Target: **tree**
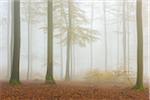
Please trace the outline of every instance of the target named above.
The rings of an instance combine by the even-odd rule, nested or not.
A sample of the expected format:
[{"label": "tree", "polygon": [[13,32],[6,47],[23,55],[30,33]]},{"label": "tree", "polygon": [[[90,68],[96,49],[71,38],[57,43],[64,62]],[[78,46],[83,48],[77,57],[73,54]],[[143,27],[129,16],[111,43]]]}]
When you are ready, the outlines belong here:
[{"label": "tree", "polygon": [[[128,65],[127,65],[128,66],[127,71],[129,75],[129,72],[130,72],[130,23],[128,19],[129,19],[130,16],[130,8],[129,8],[129,4],[128,3],[126,5],[127,6],[127,18],[126,19],[127,19],[127,33],[128,33],[127,35],[129,36],[127,38],[128,38],[128,61],[127,62]],[[129,2],[129,1],[128,1]]]},{"label": "tree", "polygon": [[72,13],[71,15],[72,11],[71,2],[72,1],[68,0],[68,22],[69,20],[68,26],[67,39],[67,48],[66,52],[67,50],[66,54],[67,52],[66,66],[66,74],[65,78],[66,80],[70,80],[70,75],[69,70],[70,72],[70,66],[69,68],[70,64],[70,60],[71,50],[70,51],[71,47],[71,39],[72,25]]},{"label": "tree", "polygon": [[[60,74],[62,80],[63,78],[63,46],[61,42],[60,44],[60,61],[61,73]],[[60,41],[62,41],[62,36],[60,36]]]},{"label": "tree", "polygon": [[[8,13],[7,12],[8,20],[7,20],[7,28],[8,28],[7,33],[9,33],[7,34],[7,39],[9,40],[7,41],[7,52],[8,52],[7,61],[8,61],[8,71],[7,71],[7,77],[10,78],[10,72],[11,72],[11,55],[12,53],[11,53],[11,49],[10,49],[11,48],[11,44],[10,44],[11,42],[10,42],[10,36],[12,35],[10,34],[10,28],[11,28],[11,25],[9,24],[10,23],[10,18],[12,18],[10,17],[10,11],[11,9],[10,9],[10,3],[9,3],[9,5],[8,5]],[[9,1],[10,2],[10,1]]]},{"label": "tree", "polygon": [[[65,79],[68,80],[70,80],[70,67],[71,63],[70,65],[71,49],[71,45],[78,43],[79,44],[82,46],[85,46],[86,42],[90,42],[94,40],[95,40],[95,36],[96,32],[95,30],[88,29],[82,26],[80,26],[84,23],[86,23],[86,19],[83,15],[83,11],[77,7],[76,3],[74,2],[72,1],[74,0],[68,0],[68,22],[67,35],[67,39],[66,37],[67,41],[67,52],[66,67],[66,75]],[[74,23],[76,24],[73,24]]]},{"label": "tree", "polygon": [[47,83],[52,83],[52,84],[56,82],[54,82],[53,73],[53,0],[48,0],[48,12],[47,10],[48,14],[48,18],[47,16],[48,20],[48,29],[47,27],[48,31],[48,39],[47,46],[48,44],[47,50],[48,48],[47,52],[48,51],[47,63],[47,67],[46,80]]},{"label": "tree", "polygon": [[30,73],[32,73],[32,69],[31,66],[32,68],[31,63],[31,59],[32,61],[31,56],[31,48],[30,44],[31,36],[32,33],[31,32],[32,25],[30,24],[32,23],[31,20],[32,22],[31,15],[31,0],[29,0],[28,3],[28,64],[27,77],[28,81],[30,78]]},{"label": "tree", "polygon": [[136,15],[137,29],[137,78],[135,88],[138,89],[143,89],[143,35],[142,20],[142,0],[137,0],[136,3]]},{"label": "tree", "polygon": [[[56,31],[57,29],[57,34],[55,34],[55,37],[58,37],[60,40],[60,35],[62,38],[63,39],[59,42],[66,46],[66,69],[65,78],[66,80],[70,80],[71,78],[71,68],[72,50],[72,46],[76,44],[80,46],[86,46],[87,43],[91,42],[91,37],[93,42],[94,41],[97,39],[96,34],[97,36],[97,32],[96,30],[92,30],[93,35],[92,33],[91,35],[91,29],[90,29],[83,25],[88,22],[83,14],[84,14],[84,11],[83,11],[79,8],[77,3],[72,0],[56,0],[54,4],[54,15],[56,19],[55,18],[54,25]],[[61,14],[58,13],[60,10]]]},{"label": "tree", "polygon": [[19,76],[19,70],[20,56],[20,0],[16,0],[13,2],[14,6],[14,12],[13,16],[14,14],[13,18],[14,22],[13,24],[14,28],[14,32],[13,30],[14,34],[14,38],[13,41],[14,39],[13,52],[13,57],[12,68],[11,73],[10,84],[14,84],[15,85],[20,83]]},{"label": "tree", "polygon": [[124,59],[123,64],[125,74],[127,72],[126,67],[126,1],[125,0],[121,3],[123,3],[123,9],[122,7],[123,12],[122,16],[123,20],[122,18],[123,22],[123,55]]},{"label": "tree", "polygon": [[[60,74],[62,80],[63,78],[63,46],[61,42],[60,44],[60,61],[61,73]],[[60,7],[61,5],[60,10],[60,15],[63,16],[63,12],[62,3],[60,0]],[[62,41],[62,33],[60,36],[60,41]],[[62,21],[63,23],[63,20]]]},{"label": "tree", "polygon": [[[120,20],[118,17],[119,15],[120,17],[120,6],[118,6],[117,15],[116,13],[117,16],[116,15],[117,20],[116,18],[117,22],[117,66],[119,69],[120,65],[120,42],[119,44],[120,40],[119,42],[120,38],[120,29],[119,31],[120,27],[120,23],[121,25]],[[119,5],[120,5],[119,1],[118,4]]]},{"label": "tree", "polygon": [[108,52],[107,49],[108,51],[107,46],[108,48],[107,43],[107,21],[106,16],[107,18],[106,13],[106,6],[105,1],[103,1],[103,5],[104,15],[104,27],[105,41],[105,71],[107,71],[107,65],[108,67],[107,62],[107,58],[108,54],[106,53]]}]

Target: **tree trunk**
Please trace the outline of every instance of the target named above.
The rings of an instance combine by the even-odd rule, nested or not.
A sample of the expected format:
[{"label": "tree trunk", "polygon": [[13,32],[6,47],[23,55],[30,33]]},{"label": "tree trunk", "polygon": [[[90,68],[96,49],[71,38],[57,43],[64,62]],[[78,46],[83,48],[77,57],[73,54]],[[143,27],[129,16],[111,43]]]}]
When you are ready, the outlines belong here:
[{"label": "tree trunk", "polygon": [[14,38],[13,53],[13,57],[12,68],[11,73],[10,84],[14,84],[15,85],[20,83],[19,76],[19,71],[20,57],[20,37],[21,39],[20,34],[20,0],[16,0],[12,3],[14,3],[14,18],[13,16],[14,20],[13,18],[14,22],[13,24],[14,28],[14,32],[13,30],[14,34]]},{"label": "tree trunk", "polygon": [[[70,80],[70,71],[69,73],[70,69],[70,53],[71,55],[70,46],[71,46],[70,41],[70,37],[69,39],[70,36],[68,31],[67,36],[67,50],[66,51],[67,55],[66,58],[67,56],[66,61],[66,73],[65,80]],[[69,30],[69,29],[68,28],[68,30]]]},{"label": "tree trunk", "polygon": [[[128,58],[127,65],[128,63],[127,67],[128,65],[127,71],[129,75],[130,71],[130,29],[129,31],[130,27],[129,24],[130,26],[129,20],[128,21],[127,24],[127,29],[128,35],[127,39],[128,37]],[[127,7],[127,18],[128,20],[130,15],[129,6],[128,2],[129,4],[129,2],[128,0]]]},{"label": "tree trunk", "polygon": [[124,71],[126,74],[127,69],[126,71],[126,13],[125,15],[126,11],[125,7],[126,5],[125,6],[126,1],[124,1],[123,4],[123,18],[122,16],[123,20],[122,18],[123,22],[123,52],[124,62],[123,63]]},{"label": "tree trunk", "polygon": [[[118,29],[117,34],[117,66],[119,70],[120,67],[120,29],[119,31],[120,27],[120,19],[117,17],[121,14],[119,14],[120,12],[119,11],[121,10],[118,10],[118,12],[117,16],[118,15],[116,18],[117,18],[117,23],[118,21],[117,26],[117,31]],[[119,9],[121,7],[117,8]],[[119,4],[120,4],[120,3],[119,2]]]},{"label": "tree trunk", "polygon": [[104,15],[104,27],[105,41],[105,72],[107,72],[107,66],[108,68],[107,62],[107,58],[108,54],[106,53],[108,52],[107,49],[108,51],[107,46],[107,25],[106,12],[106,6],[105,1],[103,1],[103,5]]},{"label": "tree trunk", "polygon": [[[61,66],[60,78],[63,79],[63,46],[61,42],[63,40],[62,35],[61,33],[60,40],[60,66],[61,64],[60,68]],[[61,12],[61,17],[65,16],[64,15],[63,4],[64,3],[60,0],[60,12],[61,10],[60,14]],[[63,23],[63,18],[62,21]],[[67,24],[67,23],[66,22],[66,24]]]},{"label": "tree trunk", "polygon": [[70,62],[71,48],[71,38],[70,34],[71,36],[72,24],[71,11],[71,2],[72,1],[68,0],[68,14],[69,26],[68,24],[69,28],[68,26],[67,39],[67,48],[66,52],[67,56],[66,57],[66,73],[65,80],[70,80],[70,71],[69,73],[70,69]]},{"label": "tree trunk", "polygon": [[72,75],[73,78],[75,74],[75,45],[73,45],[73,50],[72,54],[73,62]]},{"label": "tree trunk", "polygon": [[71,49],[70,60],[70,72],[71,80],[73,78],[73,74],[74,66],[74,45],[71,45]]},{"label": "tree trunk", "polygon": [[142,0],[137,0],[136,7],[136,13],[137,27],[137,79],[135,88],[138,89],[143,89],[143,35],[142,20]]},{"label": "tree trunk", "polygon": [[46,81],[47,83],[51,83],[52,84],[56,82],[54,82],[53,73],[53,1],[52,0],[48,0],[48,14],[47,12],[48,16],[48,37],[47,46],[48,44],[47,51],[48,55],[47,60],[47,66]]},{"label": "tree trunk", "polygon": [[27,80],[31,79],[29,78],[33,76],[31,75],[30,77],[30,73],[32,73],[32,69],[31,66],[32,68],[31,64],[30,64],[32,59],[31,58],[31,49],[30,44],[31,34],[32,34],[30,30],[31,28],[31,1],[29,0],[28,3],[28,65],[27,76]]},{"label": "tree trunk", "polygon": [[10,32],[11,28],[11,25],[9,24],[11,20],[10,21],[10,16],[11,4],[10,6],[11,2],[10,0],[9,0],[8,5],[8,16],[7,14],[8,18],[7,25],[8,30],[7,34],[8,32],[7,36],[8,34],[7,39],[7,51],[8,53],[7,58],[8,64],[7,77],[10,78],[11,66],[11,45],[10,47],[11,41],[10,36],[11,36]]},{"label": "tree trunk", "polygon": [[[60,76],[62,80],[63,78],[63,47],[61,42],[60,44],[60,63],[61,71]],[[60,37],[60,41],[62,41],[62,34]]]}]

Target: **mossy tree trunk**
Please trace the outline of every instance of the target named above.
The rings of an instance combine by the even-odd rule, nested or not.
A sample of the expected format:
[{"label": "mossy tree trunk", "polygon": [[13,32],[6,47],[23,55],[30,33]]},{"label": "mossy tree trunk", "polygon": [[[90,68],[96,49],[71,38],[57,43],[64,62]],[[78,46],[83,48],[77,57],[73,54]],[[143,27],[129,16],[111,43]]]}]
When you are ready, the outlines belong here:
[{"label": "mossy tree trunk", "polygon": [[47,46],[48,44],[47,51],[48,55],[47,56],[47,69],[46,78],[46,82],[51,84],[55,83],[53,76],[53,0],[48,0],[48,37]]},{"label": "mossy tree trunk", "polygon": [[14,41],[13,50],[13,55],[12,68],[11,73],[10,84],[12,84],[16,85],[20,83],[19,76],[19,70],[20,56],[20,0],[16,0],[12,3],[14,4],[13,7],[14,7],[13,20],[15,22],[11,22],[13,23],[14,31],[13,29],[14,35],[13,39],[14,37],[13,41],[14,39],[13,43]]},{"label": "mossy tree trunk", "polygon": [[143,89],[143,35],[142,20],[142,0],[137,0],[136,7],[136,13],[137,27],[137,77],[136,84],[135,88],[138,89]]}]

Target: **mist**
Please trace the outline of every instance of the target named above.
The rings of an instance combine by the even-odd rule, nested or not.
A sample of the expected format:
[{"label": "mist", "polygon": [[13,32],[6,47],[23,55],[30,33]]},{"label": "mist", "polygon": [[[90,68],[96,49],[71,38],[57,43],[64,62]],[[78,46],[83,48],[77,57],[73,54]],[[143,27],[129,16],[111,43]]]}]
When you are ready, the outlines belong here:
[{"label": "mist", "polygon": [[[125,65],[127,72],[128,70],[130,75],[136,79],[137,60],[137,49],[136,16],[136,0],[130,0],[124,3],[124,1],[119,1],[115,0],[109,1],[104,0],[97,1],[99,0],[88,1],[82,0],[75,0],[74,3],[81,11],[79,15],[86,19],[85,22],[79,21],[77,17],[73,23],[76,25],[81,26],[89,30],[94,30],[87,34],[94,34],[95,39],[91,40],[85,40],[83,44],[78,40],[74,40],[71,44],[71,50],[70,65],[71,67],[69,73],[71,73],[71,80],[84,80],[87,73],[91,71],[109,72],[113,73],[118,70],[123,71]],[[21,0],[20,8],[21,24],[21,41],[20,64],[20,80],[45,80],[46,71],[47,65],[47,32],[46,28],[48,23],[47,22],[47,0],[40,0],[36,1],[32,0]],[[13,35],[12,31],[12,20],[11,16],[13,11],[12,7],[13,7],[9,0],[0,0],[0,37],[1,42],[0,45],[0,53],[1,51],[0,60],[1,65],[0,68],[0,80],[9,80],[11,71],[12,49],[12,45],[13,43],[11,39]],[[54,30],[53,39],[53,71],[55,80],[64,80],[66,69],[66,42],[65,38],[67,34],[65,30],[61,30],[65,25],[65,21],[60,21],[61,17],[67,16],[67,1],[64,0],[63,5],[64,11],[64,15],[61,15],[59,4],[58,5],[59,0],[55,0],[53,5],[54,9],[56,9],[53,13]],[[150,61],[148,51],[149,40],[148,39],[150,36],[148,33],[148,0],[143,0],[143,18],[144,52],[144,76],[145,82],[148,78],[148,62]],[[124,34],[126,34],[125,49],[124,48]],[[74,12],[78,9],[74,8]],[[63,34],[62,37],[59,35]],[[123,55],[125,51],[125,56]],[[122,7],[125,6],[125,8]]]}]

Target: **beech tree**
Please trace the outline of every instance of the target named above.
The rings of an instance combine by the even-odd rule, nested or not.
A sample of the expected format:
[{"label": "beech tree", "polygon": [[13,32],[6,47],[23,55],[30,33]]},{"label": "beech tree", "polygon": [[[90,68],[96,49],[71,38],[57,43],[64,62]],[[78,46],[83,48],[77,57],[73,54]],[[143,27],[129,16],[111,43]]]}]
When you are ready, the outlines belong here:
[{"label": "beech tree", "polygon": [[30,74],[32,73],[32,69],[31,66],[32,68],[31,63],[31,59],[32,61],[31,56],[31,50],[32,52],[31,48],[32,49],[30,45],[31,36],[31,32],[32,24],[31,26],[32,21],[31,14],[31,0],[29,0],[28,3],[28,63],[27,76],[28,81],[29,80],[31,76]]},{"label": "beech tree", "polygon": [[[57,29],[59,33],[58,33],[54,35],[60,39],[61,36],[61,40],[60,43],[66,46],[66,67],[65,78],[66,80],[70,80],[71,79],[72,65],[72,46],[76,44],[78,44],[80,46],[84,46],[88,43],[95,41],[97,39],[96,34],[97,36],[97,32],[96,30],[92,30],[88,28],[83,26],[85,23],[89,23],[88,22],[84,15],[84,11],[81,10],[78,5],[75,1],[76,0],[57,0],[56,2],[55,0],[54,11],[55,15],[57,19],[56,20],[54,24],[55,29]],[[58,15],[58,11],[62,12],[60,13],[62,14]],[[91,33],[92,31],[92,35]]]},{"label": "beech tree", "polygon": [[86,19],[84,15],[83,16],[83,12],[82,10],[78,8],[77,4],[72,0],[68,0],[68,27],[66,27],[67,29],[67,33],[66,42],[67,48],[66,52],[67,50],[66,61],[66,74],[65,78],[66,80],[70,80],[71,76],[70,74],[71,58],[71,49],[73,44],[79,44],[81,46],[85,46],[87,42],[90,42],[95,40],[96,38],[96,31],[92,29],[93,30],[83,27],[84,26],[80,26],[84,23],[86,23]]},{"label": "beech tree", "polygon": [[13,41],[14,39],[13,43],[14,41],[13,50],[13,59],[11,67],[12,67],[11,69],[11,73],[10,84],[14,84],[15,85],[20,83],[19,76],[19,71],[20,57],[20,0],[16,0],[12,3],[14,4],[13,7],[14,7],[13,20],[14,21],[12,26],[14,27],[13,30],[13,32],[12,33],[14,34]]},{"label": "beech tree", "polygon": [[123,64],[123,70],[126,74],[127,71],[126,66],[126,1],[125,0],[122,2],[123,4],[122,8],[123,6],[122,10],[123,10],[122,18],[123,24],[122,22],[123,26],[123,55],[124,59]]},{"label": "beech tree", "polygon": [[47,13],[48,11],[48,18],[47,16],[48,20],[48,28],[47,26],[48,31],[48,35],[47,48],[47,53],[48,51],[47,58],[47,69],[46,78],[46,82],[51,83],[56,83],[54,82],[53,73],[53,0],[48,0],[48,8]]},{"label": "beech tree", "polygon": [[105,71],[107,71],[108,67],[107,63],[108,61],[107,62],[108,55],[108,51],[107,38],[107,20],[106,9],[106,5],[105,1],[103,1],[103,5],[104,15],[104,27],[105,41]]},{"label": "beech tree", "polygon": [[142,0],[137,0],[136,3],[136,15],[137,29],[137,78],[135,88],[138,89],[143,89],[143,33],[142,18]]}]

